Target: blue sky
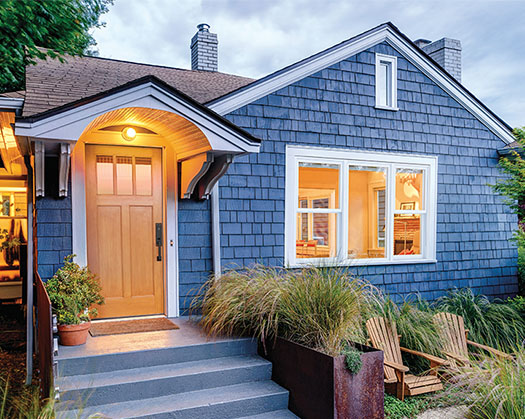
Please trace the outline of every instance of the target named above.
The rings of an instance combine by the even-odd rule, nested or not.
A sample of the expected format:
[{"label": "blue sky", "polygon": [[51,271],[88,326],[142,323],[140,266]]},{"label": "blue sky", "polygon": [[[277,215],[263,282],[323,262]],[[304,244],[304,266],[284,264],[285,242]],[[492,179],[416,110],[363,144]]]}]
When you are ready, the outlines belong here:
[{"label": "blue sky", "polygon": [[478,1],[466,0],[460,1],[392,0],[388,1],[362,0],[358,1],[338,0],[116,0],[108,13],[102,17],[106,27],[94,31],[100,56],[104,57],[186,68],[190,67],[190,40],[196,31],[196,25],[204,22],[211,25],[211,31],[217,33],[219,38],[219,71],[258,78],[324,49],[386,21],[391,21],[411,39],[423,38],[435,40],[445,36],[461,40],[463,49],[463,84],[496,113],[512,126],[525,126],[525,0]]}]

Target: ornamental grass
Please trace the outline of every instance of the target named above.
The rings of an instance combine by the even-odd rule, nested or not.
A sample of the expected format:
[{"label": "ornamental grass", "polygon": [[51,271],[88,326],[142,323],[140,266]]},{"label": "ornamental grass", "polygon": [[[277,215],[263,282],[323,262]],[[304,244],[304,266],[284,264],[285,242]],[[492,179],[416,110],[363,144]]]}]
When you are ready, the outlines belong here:
[{"label": "ornamental grass", "polygon": [[522,346],[515,351],[515,358],[511,360],[484,355],[480,355],[477,361],[468,366],[460,367],[458,372],[454,374],[441,397],[447,397],[457,400],[458,404],[467,404],[469,411],[467,416],[471,419],[525,419],[525,350]]},{"label": "ornamental grass", "polygon": [[435,307],[438,311],[449,312],[463,317],[466,329],[469,329],[469,339],[501,350],[505,352],[510,352],[516,347],[522,345],[525,340],[525,322],[520,313],[513,305],[497,301],[493,302],[483,295],[477,295],[469,288],[450,290],[447,295],[440,298],[435,302]]},{"label": "ornamental grass", "polygon": [[257,265],[250,269],[229,271],[219,278],[213,278],[206,284],[203,299],[197,303],[202,311],[201,324],[210,335],[223,334],[229,335],[236,334],[247,335],[259,338],[265,345],[271,339],[280,336],[333,356],[340,355],[348,340],[363,340],[361,325],[361,315],[365,284],[343,269],[310,267],[299,270],[284,270]]}]

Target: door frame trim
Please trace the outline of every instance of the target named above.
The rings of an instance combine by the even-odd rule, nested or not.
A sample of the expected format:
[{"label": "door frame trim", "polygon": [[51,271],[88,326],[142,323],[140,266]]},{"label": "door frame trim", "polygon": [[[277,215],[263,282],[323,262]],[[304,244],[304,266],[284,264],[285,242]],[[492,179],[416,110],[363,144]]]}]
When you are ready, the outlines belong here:
[{"label": "door frame trim", "polygon": [[[163,214],[165,227],[164,254],[164,314],[168,317],[179,317],[180,313],[179,302],[178,236],[177,185],[177,163],[176,155],[171,147],[166,146],[157,141],[148,141],[149,144],[123,144],[114,142],[109,134],[91,135],[88,145],[96,145],[162,148],[163,202]],[[72,212],[72,246],[73,252],[76,256],[76,261],[82,266],[87,265],[87,223],[85,178],[86,172],[85,141],[77,141],[71,157],[71,190]]]}]

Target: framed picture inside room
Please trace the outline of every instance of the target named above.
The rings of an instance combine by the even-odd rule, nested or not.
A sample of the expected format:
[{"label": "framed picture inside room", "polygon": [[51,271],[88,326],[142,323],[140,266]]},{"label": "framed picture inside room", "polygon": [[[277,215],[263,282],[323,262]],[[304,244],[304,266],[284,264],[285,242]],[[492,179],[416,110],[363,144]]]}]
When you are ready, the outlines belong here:
[{"label": "framed picture inside room", "polygon": [[400,204],[400,210],[415,210],[415,202],[405,202]]}]

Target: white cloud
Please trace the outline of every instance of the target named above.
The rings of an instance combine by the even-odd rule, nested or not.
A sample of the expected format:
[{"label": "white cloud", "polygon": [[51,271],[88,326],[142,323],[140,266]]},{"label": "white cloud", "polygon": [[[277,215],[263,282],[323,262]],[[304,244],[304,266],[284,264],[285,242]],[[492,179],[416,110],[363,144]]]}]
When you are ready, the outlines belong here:
[{"label": "white cloud", "polygon": [[190,65],[190,40],[196,31],[196,24],[207,22],[219,37],[219,70],[257,78],[272,72],[386,21],[391,21],[411,39],[424,38],[435,40],[444,36],[461,39],[463,47],[463,83],[495,112],[511,125],[525,125],[525,83],[523,69],[525,65],[525,26],[521,21],[525,13],[525,1],[465,1],[385,0],[379,1],[303,0],[116,0],[109,13],[103,17],[108,26],[94,31],[100,55],[104,57],[186,68]]}]

